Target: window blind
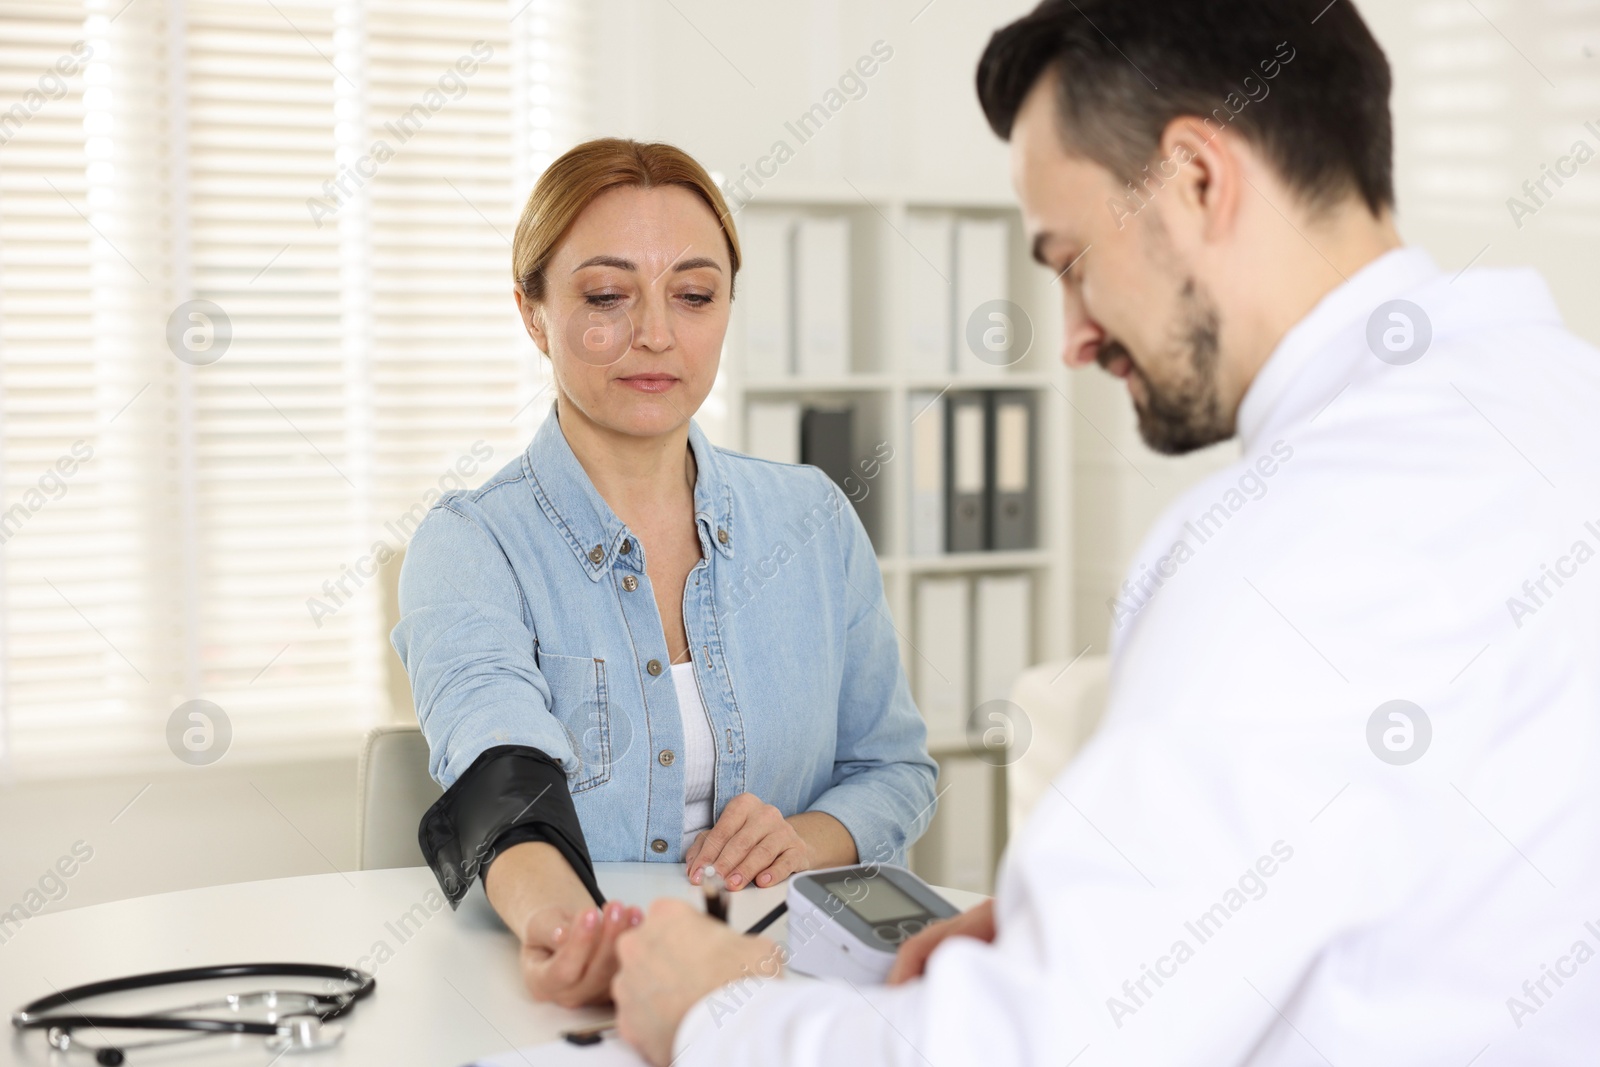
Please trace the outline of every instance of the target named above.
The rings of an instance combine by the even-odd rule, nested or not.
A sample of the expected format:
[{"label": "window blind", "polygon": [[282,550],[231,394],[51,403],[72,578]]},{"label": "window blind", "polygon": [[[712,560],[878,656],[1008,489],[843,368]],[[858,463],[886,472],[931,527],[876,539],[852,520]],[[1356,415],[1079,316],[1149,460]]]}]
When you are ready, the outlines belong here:
[{"label": "window blind", "polygon": [[393,714],[384,680],[392,656],[385,627],[385,572],[439,491],[480,482],[520,450],[548,406],[543,368],[510,300],[510,239],[521,202],[538,171],[587,129],[586,15],[573,0],[212,0],[124,5],[124,0],[34,3],[0,2],[0,109],[20,99],[63,56],[87,55],[13,131],[0,121],[0,457],[9,523],[0,557],[4,757],[11,773],[27,776],[170,764],[168,722],[183,703],[201,698],[223,709],[233,760],[348,751],[362,729]]}]

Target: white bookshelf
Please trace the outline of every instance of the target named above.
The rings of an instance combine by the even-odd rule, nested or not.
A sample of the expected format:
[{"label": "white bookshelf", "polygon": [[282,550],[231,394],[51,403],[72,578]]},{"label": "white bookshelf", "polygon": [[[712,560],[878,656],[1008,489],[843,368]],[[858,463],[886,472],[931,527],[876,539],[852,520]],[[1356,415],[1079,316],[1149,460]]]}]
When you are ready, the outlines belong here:
[{"label": "white bookshelf", "polygon": [[[1060,314],[1051,276],[1031,261],[1017,209],[1002,200],[949,199],[845,184],[796,190],[745,205],[735,222],[764,211],[796,216],[847,217],[851,223],[850,374],[814,380],[796,377],[751,381],[744,376],[744,325],[736,299],[721,387],[727,404],[727,437],[735,448],[744,447],[746,402],[751,398],[797,400],[803,403],[848,403],[855,409],[854,450],[866,459],[880,441],[889,441],[895,451],[857,508],[878,552],[888,602],[901,638],[902,659],[913,678],[913,599],[918,578],[928,575],[1028,574],[1031,579],[1032,613],[1030,664],[1070,655],[1073,557],[1069,482],[1071,409],[1065,368],[1059,363]],[[917,556],[909,554],[909,397],[914,391],[1014,389],[1034,392],[1036,428],[1033,480],[1038,501],[1034,549]],[[1033,325],[1034,341],[1026,356],[1010,367],[978,375],[909,373],[911,304],[903,257],[912,253],[904,236],[911,215],[925,210],[1007,221],[1009,234],[1009,299],[1024,310]],[[947,773],[958,784],[941,800],[941,821],[964,805],[988,803],[994,811],[986,872],[992,872],[1007,838],[1004,767],[989,768],[971,754],[963,737],[930,737],[930,750],[941,765],[941,789]],[[950,860],[931,844],[940,838],[931,834],[913,853],[913,863],[926,878],[951,884]],[[990,891],[990,879],[966,877],[960,887]]]}]

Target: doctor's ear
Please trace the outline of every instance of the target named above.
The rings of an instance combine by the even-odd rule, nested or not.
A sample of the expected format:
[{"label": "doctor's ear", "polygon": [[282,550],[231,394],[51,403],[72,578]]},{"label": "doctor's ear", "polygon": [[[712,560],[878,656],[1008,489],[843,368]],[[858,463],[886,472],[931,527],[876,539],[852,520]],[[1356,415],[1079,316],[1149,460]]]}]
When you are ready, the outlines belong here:
[{"label": "doctor's ear", "polygon": [[1245,180],[1240,139],[1230,131],[1193,117],[1186,116],[1171,120],[1160,139],[1157,162],[1148,169],[1163,181],[1162,194],[1156,199],[1168,201],[1168,223],[1174,223],[1173,214],[1188,217],[1188,229],[1203,241],[1214,240],[1224,235],[1235,222]]},{"label": "doctor's ear", "polygon": [[541,352],[548,357],[549,353],[547,321],[543,302],[533,300],[525,294],[520,286],[514,286],[514,297],[527,332]]}]

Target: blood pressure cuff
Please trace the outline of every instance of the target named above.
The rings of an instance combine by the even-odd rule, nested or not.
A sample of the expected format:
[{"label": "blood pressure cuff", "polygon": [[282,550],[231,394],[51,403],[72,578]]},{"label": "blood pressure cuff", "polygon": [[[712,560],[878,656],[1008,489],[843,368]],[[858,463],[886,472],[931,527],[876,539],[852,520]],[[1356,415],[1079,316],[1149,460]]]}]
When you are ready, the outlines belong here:
[{"label": "blood pressure cuff", "polygon": [[552,845],[562,854],[599,906],[604,902],[561,763],[536,748],[517,745],[501,745],[486,749],[425,813],[417,830],[421,850],[453,909],[458,907],[475,877],[484,876],[494,859],[511,845],[538,840]]}]

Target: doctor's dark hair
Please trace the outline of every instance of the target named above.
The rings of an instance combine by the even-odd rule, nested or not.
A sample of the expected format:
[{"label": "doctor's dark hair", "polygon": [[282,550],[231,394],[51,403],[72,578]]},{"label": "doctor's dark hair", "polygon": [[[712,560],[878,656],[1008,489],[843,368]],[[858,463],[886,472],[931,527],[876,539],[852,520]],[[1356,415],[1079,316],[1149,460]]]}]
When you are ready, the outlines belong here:
[{"label": "doctor's dark hair", "polygon": [[1106,167],[1122,181],[1139,183],[1143,167],[1154,164],[1161,138],[1170,121],[1190,115],[1205,121],[1208,132],[1230,126],[1257,148],[1310,207],[1322,209],[1355,192],[1375,216],[1394,205],[1389,62],[1352,3],[1306,0],[1044,0],[1031,13],[995,32],[980,61],[976,79],[979,99],[989,124],[1000,138],[1009,140],[1020,106],[1042,76],[1056,74],[1058,123],[1066,150]]},{"label": "doctor's dark hair", "polygon": [[626,187],[650,188],[673,185],[683,187],[700,198],[714,214],[723,233],[730,259],[730,293],[741,262],[739,243],[728,206],[713,180],[702,166],[686,152],[670,144],[603,137],[577,145],[550,164],[538,178],[517,222],[512,249],[513,280],[526,298],[542,302],[546,287],[545,268],[572,224],[595,199],[612,189]]}]

